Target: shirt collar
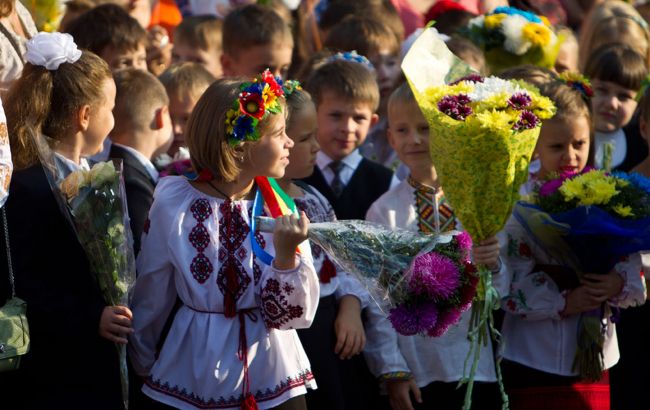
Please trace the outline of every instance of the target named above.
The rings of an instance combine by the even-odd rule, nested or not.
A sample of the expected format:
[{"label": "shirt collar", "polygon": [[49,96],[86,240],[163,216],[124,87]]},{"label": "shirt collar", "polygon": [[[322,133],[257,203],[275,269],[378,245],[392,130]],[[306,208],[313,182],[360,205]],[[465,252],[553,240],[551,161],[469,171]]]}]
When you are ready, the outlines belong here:
[{"label": "shirt collar", "polygon": [[133,155],[137,160],[145,169],[153,181],[157,182],[159,178],[159,174],[152,162],[141,153],[135,149],[131,147],[113,142],[113,145],[117,146],[125,150]]},{"label": "shirt collar", "polygon": [[[363,158],[358,149],[356,149],[344,158],[341,161],[344,165],[354,170],[358,167]],[[331,162],[335,161],[322,151],[318,151],[316,159],[316,162],[319,168],[322,170],[327,168]]]}]

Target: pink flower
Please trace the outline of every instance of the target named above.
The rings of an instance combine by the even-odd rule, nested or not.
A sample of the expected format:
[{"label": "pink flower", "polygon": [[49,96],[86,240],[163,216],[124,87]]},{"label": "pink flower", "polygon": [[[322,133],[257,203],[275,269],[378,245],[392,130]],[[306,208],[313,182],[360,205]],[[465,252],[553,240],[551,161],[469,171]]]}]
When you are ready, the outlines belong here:
[{"label": "pink flower", "polygon": [[561,186],[565,178],[561,178],[563,179],[556,179],[550,180],[543,184],[540,189],[539,192],[540,196],[545,197],[549,196],[555,193]]},{"label": "pink flower", "polygon": [[416,257],[411,268],[411,273],[408,284],[409,289],[413,294],[420,295],[424,294],[436,300],[445,300],[452,296],[459,286],[459,281],[460,273],[457,267],[452,260],[435,252],[430,252]]},{"label": "pink flower", "polygon": [[438,314],[438,319],[435,325],[427,331],[427,335],[433,337],[439,337],[445,334],[451,326],[458,322],[462,313],[456,309],[451,309],[449,310],[443,311]]},{"label": "pink flower", "polygon": [[388,318],[396,331],[400,334],[409,336],[424,332],[433,327],[436,323],[438,315],[438,310],[435,304],[429,303],[417,306],[409,306],[401,304],[392,309],[389,314]]}]

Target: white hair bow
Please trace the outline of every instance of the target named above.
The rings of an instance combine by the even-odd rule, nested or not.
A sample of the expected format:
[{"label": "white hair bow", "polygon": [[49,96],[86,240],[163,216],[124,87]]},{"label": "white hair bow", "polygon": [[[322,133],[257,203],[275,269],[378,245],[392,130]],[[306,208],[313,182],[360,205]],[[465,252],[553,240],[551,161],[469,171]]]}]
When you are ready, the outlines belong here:
[{"label": "white hair bow", "polygon": [[78,48],[70,34],[56,32],[52,33],[40,32],[27,42],[26,47],[27,51],[25,55],[26,61],[34,65],[42,66],[49,70],[57,70],[62,63],[74,63],[81,57],[82,53]]}]

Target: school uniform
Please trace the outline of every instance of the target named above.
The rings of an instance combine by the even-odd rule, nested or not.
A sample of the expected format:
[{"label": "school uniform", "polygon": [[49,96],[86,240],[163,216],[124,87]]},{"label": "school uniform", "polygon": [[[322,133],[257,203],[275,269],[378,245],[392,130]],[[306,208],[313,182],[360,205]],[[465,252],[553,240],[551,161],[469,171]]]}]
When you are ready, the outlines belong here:
[{"label": "school uniform", "polygon": [[628,172],[645,159],[648,154],[648,147],[647,143],[640,134],[638,114],[637,113],[626,126],[617,130],[608,133],[596,131],[594,137],[594,164],[596,168],[602,168],[604,165],[603,160],[605,149],[605,144],[610,144],[613,148],[611,163],[611,169]]},{"label": "school uniform", "polygon": [[316,188],[332,205],[338,219],[364,219],[366,213],[371,204],[394,184],[399,183],[390,170],[382,166],[362,157],[357,149],[338,163],[338,167],[333,166],[337,163],[321,151],[317,155],[316,166],[312,175],[303,179],[304,182]]}]

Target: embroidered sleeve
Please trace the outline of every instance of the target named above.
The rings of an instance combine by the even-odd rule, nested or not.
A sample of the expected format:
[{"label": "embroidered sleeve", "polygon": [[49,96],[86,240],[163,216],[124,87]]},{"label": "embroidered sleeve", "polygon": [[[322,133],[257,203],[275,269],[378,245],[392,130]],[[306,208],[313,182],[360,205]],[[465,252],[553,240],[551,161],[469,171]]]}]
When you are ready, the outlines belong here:
[{"label": "embroidered sleeve", "polygon": [[281,271],[267,265],[262,274],[260,295],[261,301],[261,310],[266,326],[271,329],[279,329],[283,330],[297,328],[306,328],[310,326],[314,318],[318,303],[320,294],[318,278],[314,269],[311,255],[308,251],[308,247],[302,247],[303,251],[298,257],[299,261],[295,269]]},{"label": "embroidered sleeve", "polygon": [[609,301],[609,304],[623,308],[638,306],[645,303],[647,291],[645,280],[645,272],[650,266],[650,254],[645,254],[637,253],[625,258],[615,265],[614,270],[623,280],[624,284],[621,292]]},{"label": "embroidered sleeve", "polygon": [[13,169],[13,166],[10,149],[6,119],[2,105],[0,100],[0,207],[4,205],[9,194],[9,186]]},{"label": "embroidered sleeve", "polygon": [[173,278],[173,266],[169,258],[170,253],[167,245],[171,231],[169,222],[174,217],[163,212],[161,204],[154,199],[149,215],[147,227],[142,237],[141,250],[137,259],[137,267],[138,275],[133,293],[131,308],[133,313],[133,323],[134,333],[129,339],[129,353],[135,372],[140,375],[147,376],[155,360],[156,346],[167,319],[176,301],[177,294]]},{"label": "embroidered sleeve", "polygon": [[399,373],[410,373],[408,365],[399,348],[397,334],[388,320],[386,315],[375,302],[371,302],[364,312],[366,317],[364,324],[367,340],[363,353],[370,372],[376,377],[384,377],[384,375]]},{"label": "embroidered sleeve", "polygon": [[517,315],[524,319],[532,320],[561,319],[559,312],[563,310],[565,305],[565,299],[555,283],[545,272],[535,270],[536,265],[543,262],[542,256],[538,253],[542,251],[532,245],[532,241],[518,222],[512,217],[505,228],[506,246],[501,247],[501,256],[504,263],[508,268],[505,274],[506,278],[500,279],[509,284],[502,301],[502,307],[509,313]]}]

